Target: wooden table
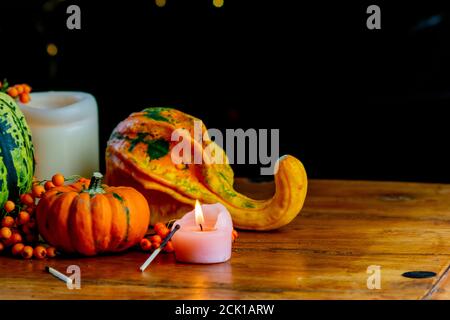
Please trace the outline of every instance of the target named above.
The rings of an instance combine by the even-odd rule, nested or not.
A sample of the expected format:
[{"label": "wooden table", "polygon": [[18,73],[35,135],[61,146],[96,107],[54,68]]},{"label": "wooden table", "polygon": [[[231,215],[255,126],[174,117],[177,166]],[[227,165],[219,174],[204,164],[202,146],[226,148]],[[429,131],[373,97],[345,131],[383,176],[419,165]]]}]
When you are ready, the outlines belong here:
[{"label": "wooden table", "polygon": [[[240,232],[240,237],[233,250],[232,260],[226,263],[214,265],[191,265],[176,263],[172,255],[162,253],[145,273],[138,272],[138,268],[148,255],[137,251],[114,256],[68,259],[61,258],[44,261],[27,261],[0,256],[0,299],[362,299],[450,299],[450,293],[450,185],[406,183],[310,180],[309,192],[305,207],[302,212],[290,225],[273,232]],[[64,272],[69,265],[78,265],[81,269],[81,290],[69,290],[63,282],[57,280],[42,270],[48,264]],[[239,189],[251,195],[265,198],[274,191],[270,182],[256,185],[240,179]],[[380,266],[381,289],[367,289],[367,267]],[[404,272],[413,270],[432,271],[436,273],[436,277],[424,279],[412,279],[401,276]]]}]

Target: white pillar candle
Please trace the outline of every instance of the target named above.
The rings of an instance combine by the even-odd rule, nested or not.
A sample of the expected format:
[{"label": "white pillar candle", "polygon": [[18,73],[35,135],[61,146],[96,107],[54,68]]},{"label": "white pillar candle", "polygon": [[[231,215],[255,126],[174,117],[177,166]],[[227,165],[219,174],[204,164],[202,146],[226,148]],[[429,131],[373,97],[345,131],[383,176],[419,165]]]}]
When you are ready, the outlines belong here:
[{"label": "white pillar candle", "polygon": [[39,180],[51,178],[53,174],[59,172],[66,176],[79,175],[90,177],[92,173],[99,170],[99,148],[98,113],[96,100],[92,95],[81,92],[36,92],[31,94],[31,102],[19,105],[32,132],[32,140],[35,148],[36,166],[36,176]]}]

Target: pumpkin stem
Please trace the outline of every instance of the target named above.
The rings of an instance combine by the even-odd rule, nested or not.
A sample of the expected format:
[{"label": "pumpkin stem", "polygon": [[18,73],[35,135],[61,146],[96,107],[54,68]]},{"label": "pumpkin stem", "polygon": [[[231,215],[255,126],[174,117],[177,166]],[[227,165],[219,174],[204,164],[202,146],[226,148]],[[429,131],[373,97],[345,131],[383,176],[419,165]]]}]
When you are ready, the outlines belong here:
[{"label": "pumpkin stem", "polygon": [[91,194],[100,193],[104,193],[105,192],[102,187],[102,183],[103,175],[99,172],[94,172],[91,179],[88,189],[88,192]]}]

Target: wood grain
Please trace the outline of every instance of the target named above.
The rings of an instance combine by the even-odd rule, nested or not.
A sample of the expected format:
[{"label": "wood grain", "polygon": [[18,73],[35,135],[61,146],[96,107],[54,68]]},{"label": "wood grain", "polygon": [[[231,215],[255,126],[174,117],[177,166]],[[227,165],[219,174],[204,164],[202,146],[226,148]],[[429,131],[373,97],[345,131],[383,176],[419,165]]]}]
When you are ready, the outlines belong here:
[{"label": "wood grain", "polygon": [[[161,254],[145,273],[138,272],[138,268],[148,255],[135,250],[119,255],[90,258],[61,258],[44,261],[27,261],[0,256],[0,299],[450,299],[449,259],[450,255],[450,189],[449,185],[382,182],[312,180],[310,184],[308,197],[302,213],[289,225],[273,232],[240,232],[240,238],[234,247],[231,261],[215,265],[193,265],[177,263],[171,254]],[[63,272],[72,263],[81,267],[81,290],[71,290],[43,270],[47,264]],[[256,184],[240,179],[238,189],[252,196],[263,198],[273,193],[273,185],[269,183]],[[367,268],[372,265],[381,266],[381,289],[367,289]],[[432,271],[437,273],[437,277],[425,279],[410,279],[403,277],[402,273],[413,270]]]}]

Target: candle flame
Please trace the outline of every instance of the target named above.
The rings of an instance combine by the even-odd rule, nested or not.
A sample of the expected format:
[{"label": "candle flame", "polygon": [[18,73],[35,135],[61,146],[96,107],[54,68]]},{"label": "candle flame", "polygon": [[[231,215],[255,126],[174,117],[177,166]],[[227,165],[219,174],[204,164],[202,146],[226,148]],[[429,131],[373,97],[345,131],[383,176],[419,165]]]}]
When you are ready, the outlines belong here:
[{"label": "candle flame", "polygon": [[204,216],[202,210],[202,208],[198,200],[196,200],[195,207],[195,221],[197,225],[202,226],[204,223]]}]

